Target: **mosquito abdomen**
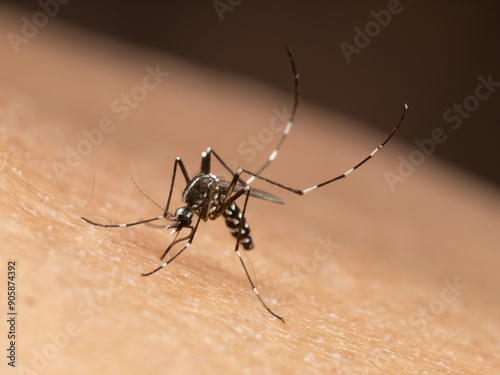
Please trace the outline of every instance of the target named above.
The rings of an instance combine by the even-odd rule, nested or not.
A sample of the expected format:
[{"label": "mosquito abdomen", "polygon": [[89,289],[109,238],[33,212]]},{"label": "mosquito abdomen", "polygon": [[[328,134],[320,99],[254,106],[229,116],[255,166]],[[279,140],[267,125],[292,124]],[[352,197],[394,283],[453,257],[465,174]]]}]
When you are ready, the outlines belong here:
[{"label": "mosquito abdomen", "polygon": [[[235,238],[239,238],[239,244],[246,250],[251,250],[254,246],[252,238],[250,234],[250,228],[239,207],[233,202],[228,208],[223,211],[223,216],[225,220],[226,224],[230,229],[231,233]],[[241,229],[241,235],[240,232],[240,227]]]}]

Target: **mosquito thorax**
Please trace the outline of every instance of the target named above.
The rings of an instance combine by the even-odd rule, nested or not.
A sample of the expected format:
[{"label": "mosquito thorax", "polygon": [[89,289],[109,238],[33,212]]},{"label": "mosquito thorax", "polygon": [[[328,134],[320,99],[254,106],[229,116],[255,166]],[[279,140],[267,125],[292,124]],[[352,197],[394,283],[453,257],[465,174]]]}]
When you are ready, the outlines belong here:
[{"label": "mosquito thorax", "polygon": [[185,189],[183,193],[183,201],[189,206],[197,210],[202,209],[207,202],[208,195],[212,193],[212,199],[216,199],[218,196],[218,189],[219,191],[218,183],[219,179],[214,175],[210,173],[206,174],[200,173],[192,179]]},{"label": "mosquito thorax", "polygon": [[175,213],[175,220],[180,228],[185,227],[191,225],[194,216],[190,209],[187,207],[182,207],[178,209],[177,209]]}]

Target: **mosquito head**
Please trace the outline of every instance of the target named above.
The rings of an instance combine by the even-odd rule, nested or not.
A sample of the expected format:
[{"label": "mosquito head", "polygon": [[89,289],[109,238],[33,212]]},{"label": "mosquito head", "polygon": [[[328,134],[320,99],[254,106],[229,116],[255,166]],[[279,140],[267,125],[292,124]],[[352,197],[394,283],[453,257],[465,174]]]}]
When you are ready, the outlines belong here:
[{"label": "mosquito head", "polygon": [[178,230],[181,230],[182,228],[190,226],[192,222],[194,216],[191,210],[187,207],[182,207],[178,209],[177,209],[175,213],[174,219],[176,223],[176,224],[172,226]]}]

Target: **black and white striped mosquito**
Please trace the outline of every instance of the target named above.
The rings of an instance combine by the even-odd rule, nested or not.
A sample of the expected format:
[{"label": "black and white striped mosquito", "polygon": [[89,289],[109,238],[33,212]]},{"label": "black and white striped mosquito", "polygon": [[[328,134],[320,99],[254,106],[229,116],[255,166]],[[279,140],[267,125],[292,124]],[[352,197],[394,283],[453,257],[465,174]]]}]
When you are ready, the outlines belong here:
[{"label": "black and white striped mosquito", "polygon": [[[249,197],[253,197],[281,204],[285,204],[281,198],[261,190],[249,186],[253,180],[259,179],[299,195],[303,195],[347,176],[366,162],[391,139],[401,124],[407,109],[405,104],[402,116],[387,138],[366,157],[352,168],[340,175],[305,189],[299,189],[287,186],[260,175],[277,156],[279,150],[292,127],[299,99],[298,74],[290,48],[286,47],[294,78],[294,102],[291,115],[278,144],[264,165],[255,172],[244,169],[239,169],[235,172],[231,170],[218,154],[210,148],[201,154],[202,158],[200,172],[191,178],[180,156],[176,158],[174,165],[168,200],[165,209],[158,205],[163,211],[163,215],[153,218],[125,224],[100,224],[82,217],[84,221],[97,226],[106,227],[126,227],[164,219],[174,222],[165,229],[173,229],[174,239],[161,256],[160,260],[164,259],[169,252],[175,245],[185,242],[184,246],[173,256],[151,272],[141,274],[145,276],[149,276],[167,266],[192,244],[201,221],[215,220],[222,215],[232,234],[236,239],[235,250],[237,254],[252,288],[265,309],[284,323],[284,319],[269,308],[260,295],[249,273],[239,250],[240,246],[245,250],[251,250],[254,245],[245,215]],[[170,204],[179,167],[186,184],[182,197],[185,206],[178,208],[173,215],[170,211]],[[231,181],[224,181],[211,173],[211,167],[212,155],[233,176]],[[242,210],[237,206],[236,202],[240,197],[244,197]],[[190,230],[186,236],[178,238],[180,233],[183,229]],[[246,182],[242,178],[243,173],[250,176]]]}]

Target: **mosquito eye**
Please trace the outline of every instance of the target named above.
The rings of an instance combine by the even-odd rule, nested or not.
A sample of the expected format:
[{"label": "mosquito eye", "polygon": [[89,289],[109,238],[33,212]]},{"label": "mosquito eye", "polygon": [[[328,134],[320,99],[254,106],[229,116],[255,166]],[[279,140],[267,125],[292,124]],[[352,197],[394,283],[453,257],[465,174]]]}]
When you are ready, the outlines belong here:
[{"label": "mosquito eye", "polygon": [[193,217],[193,213],[186,207],[182,207],[176,210],[175,218],[178,224],[182,227],[184,227],[188,226],[192,223]]}]

